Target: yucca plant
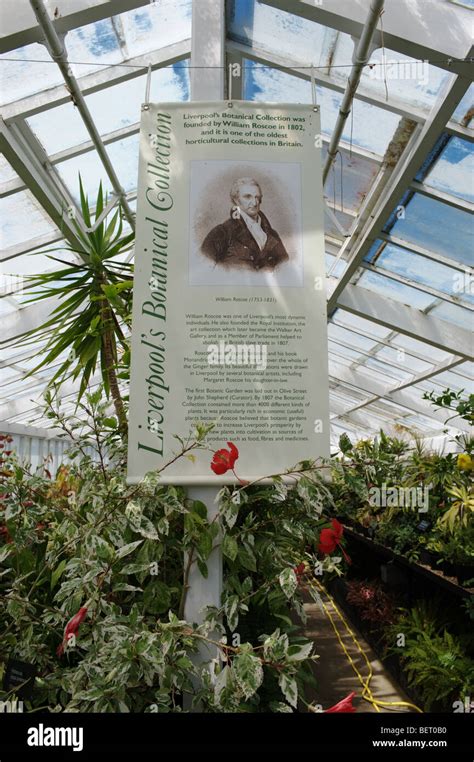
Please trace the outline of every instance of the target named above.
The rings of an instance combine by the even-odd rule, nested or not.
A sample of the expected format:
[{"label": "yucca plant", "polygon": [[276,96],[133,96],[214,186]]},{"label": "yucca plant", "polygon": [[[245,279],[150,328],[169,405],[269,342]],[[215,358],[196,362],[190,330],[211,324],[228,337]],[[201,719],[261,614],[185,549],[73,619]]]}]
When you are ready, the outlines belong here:
[{"label": "yucca plant", "polygon": [[[82,397],[95,371],[99,366],[105,393],[112,398],[121,434],[126,436],[127,422],[123,399],[120,392],[118,375],[119,353],[123,364],[127,366],[129,355],[129,343],[126,334],[131,322],[132,277],[133,265],[117,260],[118,256],[131,249],[134,233],[123,234],[122,210],[120,206],[100,220],[107,201],[100,183],[93,215],[79,176],[81,211],[88,233],[73,218],[72,222],[77,235],[77,244],[67,243],[65,249],[73,255],[70,262],[53,255],[47,256],[64,267],[55,271],[29,276],[26,287],[27,303],[56,297],[60,302],[46,322],[31,330],[23,337],[22,341],[48,337],[40,362],[30,371],[30,375],[47,366],[53,366],[60,357],[59,366],[48,383],[58,385],[69,379],[80,379],[78,399]],[[57,247],[45,251],[58,252]]]}]

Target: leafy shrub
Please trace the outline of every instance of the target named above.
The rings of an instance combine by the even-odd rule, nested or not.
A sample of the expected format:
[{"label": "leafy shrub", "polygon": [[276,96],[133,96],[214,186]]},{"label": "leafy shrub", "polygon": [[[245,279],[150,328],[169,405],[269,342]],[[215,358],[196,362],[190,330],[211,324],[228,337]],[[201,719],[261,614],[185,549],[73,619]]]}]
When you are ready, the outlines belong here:
[{"label": "leafy shrub", "polygon": [[[27,711],[44,707],[54,712],[183,711],[183,697],[192,694],[204,711],[291,711],[295,709],[308,663],[312,656],[312,644],[298,636],[289,616],[290,605],[304,615],[299,579],[293,568],[304,560],[314,568],[319,530],[326,522],[321,512],[332,503],[318,466],[309,461],[295,467],[299,478],[293,488],[276,476],[271,484],[221,489],[217,519],[209,520],[205,504],[189,499],[183,489],[161,485],[158,473],[149,473],[138,486],[126,485],[124,469],[125,456],[117,420],[110,418],[100,389],[79,402],[76,415],[66,419],[55,411],[51,396],[48,402],[49,415],[73,437],[72,461],[51,475],[48,464],[31,474],[8,449],[2,461],[0,522],[3,536],[0,546],[0,662],[12,657],[36,665],[38,675],[33,698],[25,702]],[[205,621],[198,625],[184,619],[190,569],[195,563],[206,577],[208,557],[219,542],[228,566],[221,608],[207,610]],[[263,605],[269,609],[271,628],[259,633],[259,639],[231,645],[219,641],[227,633],[236,633],[240,616]],[[206,427],[198,426],[190,438],[181,441],[180,458],[197,448],[205,448]],[[211,645],[218,656],[205,665],[193,659],[203,645]],[[272,681],[279,693],[264,703],[262,690]],[[327,556],[322,561],[324,570],[338,570],[338,562]],[[183,558],[187,558],[183,578]]]},{"label": "leafy shrub", "polygon": [[395,643],[401,632],[406,637],[403,647],[389,647],[389,651],[398,653],[406,672],[409,685],[415,688],[425,705],[425,709],[429,711],[435,702],[440,702],[448,711],[452,706],[452,702],[470,693],[474,680],[474,661],[468,654],[468,638],[450,633],[434,605],[426,602],[419,602],[414,608],[402,610],[401,618],[387,632],[387,643]]}]

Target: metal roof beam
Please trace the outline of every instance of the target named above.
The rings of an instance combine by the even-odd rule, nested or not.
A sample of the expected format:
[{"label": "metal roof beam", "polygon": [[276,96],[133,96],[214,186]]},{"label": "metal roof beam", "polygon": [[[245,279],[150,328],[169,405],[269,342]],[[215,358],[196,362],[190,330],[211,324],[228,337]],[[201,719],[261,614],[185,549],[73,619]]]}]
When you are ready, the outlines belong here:
[{"label": "metal roof beam", "polygon": [[[438,0],[424,0],[422,8],[411,0],[396,0],[396,3],[388,3],[383,19],[383,40],[380,29],[375,32],[374,43],[381,48],[383,43],[389,49],[418,60],[427,60],[439,67],[463,76],[470,76],[470,64],[460,60],[472,56],[470,28],[472,20],[469,9],[438,2]],[[268,5],[356,37],[361,37],[367,12],[367,0],[323,0],[260,0]]]},{"label": "metal roof beam", "polygon": [[[56,16],[56,25],[58,33],[64,34],[75,28],[87,25],[149,4],[151,0],[87,0],[87,4],[82,0],[55,0]],[[42,31],[29,4],[15,0],[2,0],[2,24],[0,36],[0,53],[5,53],[20,47],[37,42],[41,42],[43,38]]]},{"label": "metal roof beam", "polygon": [[382,194],[376,203],[355,244],[351,249],[350,261],[328,301],[328,314],[331,315],[341,294],[352,279],[373,243],[380,235],[390,216],[419,170],[424,160],[435,144],[444,127],[447,120],[470,85],[469,80],[454,76],[448,83],[430,117],[413,141],[409,142],[402,156],[398,162]]},{"label": "metal roof beam", "polygon": [[463,263],[458,260],[452,259],[443,255],[436,253],[417,244],[409,242],[394,235],[381,232],[378,237],[380,239],[401,248],[420,255],[425,258],[439,263],[463,273],[474,273],[474,269]]},{"label": "metal roof beam", "polygon": [[52,310],[60,305],[60,300],[55,297],[41,301],[23,307],[10,314],[3,318],[2,323],[1,337],[0,346],[17,339],[47,321],[50,317]]},{"label": "metal roof beam", "polygon": [[24,144],[20,135],[15,134],[14,127],[6,125],[0,117],[0,149],[25,184],[56,226],[62,230],[62,235],[76,247],[79,243],[75,229],[67,215],[63,199],[59,190],[52,177],[35,157],[30,147]]},{"label": "metal roof beam", "polygon": [[404,276],[383,267],[363,261],[360,266],[362,270],[374,273],[411,288],[414,288],[433,297],[433,298],[448,302],[455,305],[460,306],[470,311],[474,311],[474,306],[469,302],[462,302],[459,297],[450,294],[439,290],[423,283],[411,279],[407,276]]},{"label": "metal roof beam", "polygon": [[416,192],[438,201],[442,202],[457,209],[471,213],[474,213],[474,204],[467,200],[428,186],[424,183],[419,182],[414,180],[409,186]]},{"label": "metal roof beam", "polygon": [[[347,368],[342,364],[330,359],[329,364],[330,376],[370,394],[369,398],[354,406],[346,409],[345,413],[352,413],[366,407],[379,400],[385,399],[414,413],[422,415],[432,419],[443,425],[448,415],[444,411],[434,409],[429,402],[419,399],[411,393],[402,390],[397,386],[388,387],[364,373],[362,368],[355,370]],[[470,425],[462,419],[458,417],[449,422],[451,426],[466,432],[470,431]],[[435,369],[423,375],[423,378],[427,378],[446,369],[444,367]],[[419,378],[413,382],[419,382]]]},{"label": "metal roof beam", "polygon": [[[189,57],[190,53],[190,39],[126,60],[127,66],[115,65],[103,67],[98,71],[77,78],[76,82],[83,95],[86,96],[145,74],[150,64],[153,71],[170,66]],[[59,85],[34,94],[2,106],[2,114],[5,121],[20,118],[25,118],[52,108],[71,102],[71,95],[64,85]]]},{"label": "metal roof beam", "polygon": [[97,128],[75,77],[69,65],[67,53],[63,38],[60,38],[55,27],[44,4],[44,0],[29,0],[39,24],[42,28],[47,47],[53,59],[57,63],[74,103],[78,110],[93,142],[116,195],[120,199],[124,214],[133,230],[135,226],[134,215],[125,197],[125,192],[121,185],[113,165],[106,151]]},{"label": "metal roof beam", "polygon": [[349,312],[398,332],[432,345],[468,360],[472,358],[472,335],[470,331],[422,312],[409,306],[383,296],[357,285],[347,285],[343,292],[336,299],[335,309],[341,308]]}]

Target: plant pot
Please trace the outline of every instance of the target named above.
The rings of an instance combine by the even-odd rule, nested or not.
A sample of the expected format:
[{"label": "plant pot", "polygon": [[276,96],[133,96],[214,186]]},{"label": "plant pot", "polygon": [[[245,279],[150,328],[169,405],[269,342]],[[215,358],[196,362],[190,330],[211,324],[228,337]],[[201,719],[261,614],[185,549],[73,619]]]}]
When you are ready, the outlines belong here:
[{"label": "plant pot", "polygon": [[439,554],[429,550],[423,549],[420,554],[420,563],[428,566],[433,569],[439,569],[437,562],[439,559]]},{"label": "plant pot", "polygon": [[456,577],[456,569],[457,569],[456,565],[449,561],[443,560],[440,566],[440,568],[445,576],[450,577]]},{"label": "plant pot", "polygon": [[474,579],[474,566],[467,566],[460,564],[455,564],[455,570],[458,582],[459,585],[464,586],[468,580]]}]

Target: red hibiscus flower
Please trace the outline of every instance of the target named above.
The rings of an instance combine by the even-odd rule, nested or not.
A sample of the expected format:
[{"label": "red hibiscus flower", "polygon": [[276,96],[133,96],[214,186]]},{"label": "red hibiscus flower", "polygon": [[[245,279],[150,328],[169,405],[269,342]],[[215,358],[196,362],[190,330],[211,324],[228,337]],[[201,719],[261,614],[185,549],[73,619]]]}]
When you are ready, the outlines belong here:
[{"label": "red hibiscus flower", "polygon": [[352,701],[355,695],[355,692],[351,692],[348,696],[330,708],[324,711],[324,713],[351,713],[356,711],[355,707],[352,705]]},{"label": "red hibiscus flower", "polygon": [[347,562],[351,562],[349,557],[345,552],[341,545],[341,542],[343,534],[343,527],[337,519],[331,519],[332,528],[326,528],[321,530],[319,540],[318,551],[324,555],[332,554],[338,545],[339,546]]},{"label": "red hibiscus flower", "polygon": [[62,643],[57,650],[57,654],[59,657],[63,655],[65,647],[67,644],[71,636],[77,634],[79,627],[86,615],[88,610],[86,607],[81,607],[77,613],[70,619],[66,626]]},{"label": "red hibiscus flower", "polygon": [[239,456],[238,448],[231,442],[227,442],[229,450],[223,448],[214,452],[211,464],[211,468],[216,475],[221,475],[225,473],[229,470],[233,472],[239,482],[244,485],[249,484],[237,476],[234,469],[235,463]]},{"label": "red hibiscus flower", "polygon": [[224,474],[229,470],[234,470],[235,463],[239,456],[239,452],[236,446],[231,442],[227,442],[229,450],[224,449],[217,450],[214,454],[211,464],[211,468],[215,474],[220,475]]}]

